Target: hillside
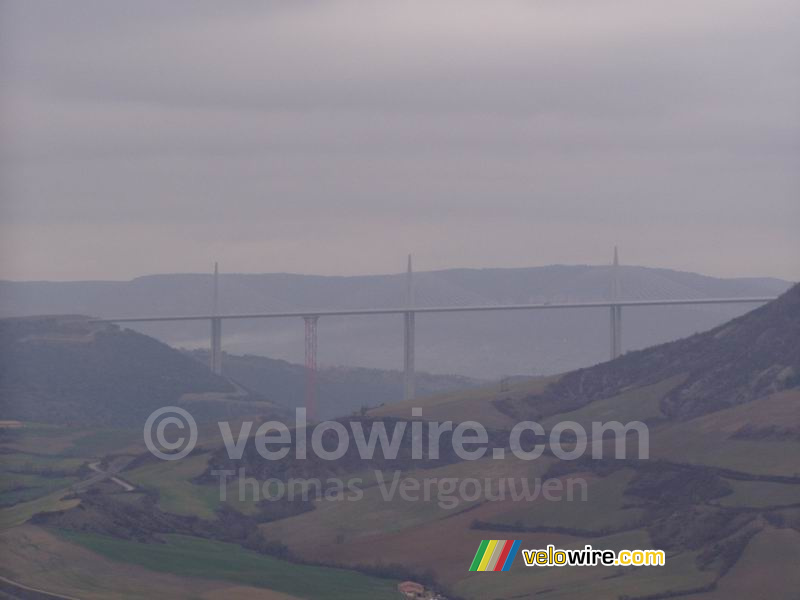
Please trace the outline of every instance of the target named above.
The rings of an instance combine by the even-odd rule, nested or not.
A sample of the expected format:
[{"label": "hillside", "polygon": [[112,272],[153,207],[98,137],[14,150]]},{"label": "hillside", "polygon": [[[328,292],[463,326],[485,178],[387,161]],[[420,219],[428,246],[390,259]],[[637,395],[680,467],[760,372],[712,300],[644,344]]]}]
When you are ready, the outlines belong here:
[{"label": "hillside", "polygon": [[[492,314],[419,315],[417,331],[417,367],[433,373],[453,373],[484,379],[494,379],[509,375],[543,375],[563,372],[605,361],[608,356],[608,311],[604,309]],[[39,314],[86,314],[100,316],[195,314],[211,311],[211,276],[206,274],[149,275],[128,281],[48,282],[0,282],[0,317]],[[556,265],[532,268],[498,269],[455,269],[415,273],[415,300],[418,306],[589,301],[609,298],[612,274],[609,266]],[[221,274],[220,279],[220,311],[229,313],[334,308],[393,307],[405,302],[405,274],[334,277],[277,273],[273,274]],[[402,364],[402,329],[400,316],[323,318],[319,324],[319,365],[396,369]],[[629,299],[777,295],[790,287],[788,282],[765,278],[720,279],[687,272],[624,265],[620,269],[620,296]],[[624,311],[624,349],[643,348],[707,330],[751,309],[748,305],[629,308]],[[301,319],[224,323],[224,349],[230,353],[268,356],[296,363],[303,363],[303,327]],[[177,347],[208,348],[207,323],[136,324],[136,329]]]},{"label": "hillside", "polygon": [[193,412],[197,419],[211,418],[217,414],[275,411],[275,407],[265,402],[252,402],[227,380],[211,373],[207,367],[154,339],[130,330],[123,330],[115,326],[90,323],[86,316],[55,316],[0,320],[0,415],[5,419],[65,425],[95,426],[140,427],[150,413],[158,407],[179,403],[186,394],[211,394],[206,401],[195,401]]},{"label": "hillside", "polygon": [[[317,404],[320,418],[333,418],[359,411],[364,407],[371,407],[395,402],[403,396],[403,372],[366,368],[331,367],[319,369],[317,376]],[[247,355],[242,356],[226,353],[223,360],[223,374],[251,391],[268,398],[281,406],[292,409],[305,404],[306,371],[305,366],[261,356]],[[434,375],[418,371],[416,378],[417,394],[422,397],[441,393],[459,391],[479,385],[482,381],[460,376]],[[204,364],[208,364],[208,351],[196,350],[188,354]]]},{"label": "hillside", "polygon": [[[413,579],[444,592],[446,597],[470,600],[528,598],[646,600],[679,597],[701,600],[795,599],[800,555],[800,412],[799,349],[800,285],[777,300],[708,332],[622,356],[617,360],[554,377],[504,381],[477,388],[378,407],[356,418],[368,436],[377,420],[408,419],[411,406],[422,406],[424,420],[479,420],[489,428],[489,448],[507,448],[508,432],[518,420],[536,418],[549,430],[557,421],[574,421],[589,429],[591,422],[644,420],[650,428],[650,459],[613,460],[609,439],[602,459],[559,460],[550,451],[530,462],[505,453],[505,458],[465,461],[450,451],[449,434],[443,434],[439,458],[410,459],[412,432],[402,434],[397,459],[361,459],[351,444],[340,460],[296,459],[293,452],[278,462],[262,459],[250,438],[240,460],[229,459],[218,436],[207,437],[199,449],[179,462],[160,461],[143,452],[140,433],[122,440],[102,429],[77,433],[70,428],[22,427],[0,438],[10,476],[19,482],[3,493],[0,526],[7,540],[42,539],[42,546],[21,543],[9,572],[17,581],[43,582],[42,566],[72,554],[174,577],[201,576],[275,589],[304,598],[321,598],[332,580],[356,596],[371,589],[390,594],[397,579]],[[486,574],[466,570],[481,539],[520,539],[523,547],[663,549],[668,557],[665,567],[526,568],[518,558],[508,574]],[[432,484],[432,497],[420,501],[386,493],[379,482],[396,474],[422,489],[431,482],[483,481],[494,490],[491,496],[466,497]],[[308,497],[252,498],[253,484],[231,478],[223,496],[215,470],[243,468],[254,483],[270,480],[270,490],[288,489],[292,481],[318,481],[324,494]],[[122,452],[129,460],[118,474],[135,489],[131,491],[104,480],[74,494],[66,485],[84,477],[88,458],[104,455],[109,466]],[[119,575],[94,575],[89,560],[67,561],[76,576],[65,579],[77,595],[121,587]],[[587,491],[584,498],[498,495],[499,485],[514,480],[534,487],[550,480]],[[360,495],[342,496],[333,480],[358,481]],[[270,574],[263,578],[250,578],[243,566]],[[55,575],[48,580],[52,589],[66,578]],[[335,436],[328,431],[322,443],[330,448]]]},{"label": "hillside", "polygon": [[[518,420],[535,418],[548,427],[561,420],[576,421],[588,429],[592,421],[643,420],[649,424],[651,461],[580,460],[566,463],[546,455],[532,464],[512,460],[416,466],[407,476],[421,481],[431,477],[559,477],[562,481],[587,480],[589,493],[586,502],[511,501],[463,502],[455,509],[395,501],[387,505],[375,490],[363,500],[392,526],[378,530],[375,521],[358,517],[363,509],[334,502],[317,502],[316,510],[263,525],[264,533],[278,538],[306,559],[356,564],[378,560],[397,561],[416,569],[435,568],[440,583],[464,598],[623,598],[752,599],[754,573],[769,572],[772,580],[763,584],[765,597],[791,599],[797,577],[793,565],[800,553],[800,473],[797,461],[800,439],[800,344],[800,286],[795,286],[778,300],[708,332],[624,356],[620,359],[553,378],[512,382],[382,407],[368,412],[369,418],[408,417],[410,406],[423,406],[426,419],[476,420],[507,431]],[[515,564],[509,577],[492,579],[463,572],[470,553],[462,549],[488,538],[522,538],[524,547],[581,547],[589,542],[594,548],[653,547],[668,551],[667,568],[657,570],[537,569],[535,573]],[[773,545],[781,549],[777,554],[766,550]]]},{"label": "hillside", "polygon": [[516,416],[533,415],[537,418],[578,408],[595,401],[616,396],[630,388],[647,386],[678,377],[682,379],[660,399],[660,409],[666,417],[685,419],[750,401],[788,389],[800,387],[800,285],[796,285],[778,299],[714,329],[681,340],[626,354],[616,360],[566,374],[540,394],[502,404],[501,409]]}]

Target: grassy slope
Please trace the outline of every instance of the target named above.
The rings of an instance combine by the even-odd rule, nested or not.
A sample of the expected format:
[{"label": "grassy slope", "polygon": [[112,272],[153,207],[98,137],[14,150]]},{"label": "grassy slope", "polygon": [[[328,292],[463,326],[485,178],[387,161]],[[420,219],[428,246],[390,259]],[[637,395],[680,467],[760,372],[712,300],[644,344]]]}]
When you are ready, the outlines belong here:
[{"label": "grassy slope", "polygon": [[509,510],[499,515],[491,522],[530,528],[539,527],[558,527],[590,531],[619,530],[631,527],[641,520],[643,510],[636,508],[623,506],[631,500],[626,499],[623,492],[634,472],[630,469],[623,469],[602,478],[588,478],[589,483],[586,503],[577,499],[571,502],[565,501],[547,501],[543,499],[533,503],[517,503]]},{"label": "grassy slope", "polygon": [[247,515],[255,514],[257,510],[253,495],[249,493],[249,488],[245,488],[243,499],[239,501],[239,485],[236,479],[228,485],[225,502],[221,501],[218,483],[198,484],[192,481],[206,470],[210,454],[202,452],[176,462],[160,461],[147,464],[124,473],[124,477],[133,484],[154,490],[158,493],[158,506],[162,511],[185,516],[195,516],[202,519],[213,520],[217,518],[215,511],[225,504]]},{"label": "grassy slope", "polygon": [[77,499],[65,499],[65,496],[69,495],[69,490],[58,490],[47,495],[0,510],[0,530],[2,530],[24,524],[34,515],[41,512],[50,512],[69,509],[77,506],[81,501]]},{"label": "grassy slope", "polygon": [[[0,504],[10,505],[40,498],[60,489],[66,491],[70,485],[79,480],[78,473],[88,463],[110,454],[136,455],[145,452],[141,430],[105,428],[99,429],[75,429],[35,423],[24,423],[22,428],[0,430],[0,452]],[[159,493],[159,508],[180,515],[191,515],[206,519],[215,519],[214,510],[220,505],[217,485],[199,486],[190,481],[205,470],[208,454],[201,454],[176,462],[156,462],[125,472],[122,476],[135,484],[154,489]],[[201,424],[199,428],[198,449],[218,447],[222,444],[217,424]],[[247,515],[255,510],[252,502],[236,503],[237,490],[231,489],[228,503]],[[231,419],[231,428],[237,432],[242,418]],[[0,520],[4,519],[5,508],[0,508]]]},{"label": "grassy slope", "polygon": [[735,598],[782,600],[796,600],[800,586],[800,571],[797,567],[800,562],[800,532],[788,529],[778,529],[767,528],[755,536],[745,550],[742,556],[729,573],[719,581],[716,591],[706,594],[689,596],[685,600],[728,600]]},{"label": "grassy slope", "polygon": [[78,477],[46,477],[34,474],[12,474],[4,474],[0,480],[0,506],[8,507],[22,502],[26,502],[47,495],[52,492],[69,487],[78,481]]},{"label": "grassy slope", "polygon": [[[593,528],[633,523],[636,509],[623,509],[621,491],[626,479],[624,471],[593,482],[588,510],[564,504],[483,506],[457,517],[431,503],[384,502],[375,489],[368,490],[362,502],[320,502],[316,511],[262,526],[272,539],[278,538],[303,554],[347,564],[367,563],[388,557],[410,565],[431,565],[445,572],[444,581],[466,597],[482,598],[488,592],[502,598],[531,592],[531,572],[521,571],[488,584],[462,568],[474,551],[471,543],[459,544],[453,540],[512,537],[541,539],[535,535],[470,531],[472,518],[492,517],[491,522],[562,525]],[[762,425],[796,423],[799,417],[796,408],[800,393],[789,391],[677,424],[671,423],[651,428],[652,456],[674,461],[725,467],[748,472],[791,475],[797,473],[796,442],[749,439],[731,439],[731,435],[747,422]],[[536,590],[549,590],[549,598],[614,597],[620,594],[639,594],[691,588],[708,583],[713,573],[696,571],[693,554],[686,552],[669,558],[667,568],[661,570],[639,569],[608,579],[609,570],[554,569],[536,574]],[[423,406],[425,418],[441,420],[475,419],[494,427],[507,427],[511,420],[496,409],[491,400],[524,396],[543,389],[545,381],[536,380],[503,386],[498,385],[459,394],[450,394],[374,409],[370,416],[408,416],[411,406]],[[567,419],[587,423],[594,420],[644,420],[659,416],[659,400],[682,376],[678,376],[646,387],[626,390],[614,398],[599,400],[580,409],[552,417],[544,424]],[[143,483],[159,488],[163,508],[210,518],[214,504],[190,479],[203,470],[198,465],[147,465],[140,474]],[[718,502],[734,506],[758,506],[791,503],[798,487],[733,481],[734,493]],[[486,475],[495,477],[514,465],[506,461],[454,464],[420,476],[472,477]],[[645,531],[636,530],[620,536],[591,540],[595,547],[610,547],[620,539],[638,541],[638,547],[649,547]],[[736,568],[762,570],[765,554],[749,548]],[[585,543],[577,538],[561,537],[562,545]],[[600,507],[597,511],[589,510],[594,499]],[[731,581],[735,568],[721,582]],[[337,545],[339,535],[346,543]]]},{"label": "grassy slope", "polygon": [[[445,582],[466,597],[482,598],[484,593],[506,598],[530,592],[530,572],[516,583],[513,579],[493,580],[484,591],[470,575],[459,568],[468,561],[473,548],[464,548],[459,555],[442,560],[443,550],[436,554],[421,549],[438,547],[434,538],[443,535],[459,540],[458,527],[469,528],[474,517],[494,523],[519,524],[526,526],[560,526],[595,530],[635,525],[642,511],[622,506],[632,500],[623,496],[623,489],[632,474],[627,469],[591,482],[589,504],[580,506],[562,502],[511,503],[470,512],[462,519],[419,508],[408,514],[402,506],[387,507],[381,502],[360,514],[357,506],[321,504],[316,511],[265,526],[266,531],[302,553],[328,560],[341,560],[349,564],[372,561],[376,547],[382,549],[382,555],[407,564],[432,564]],[[796,408],[800,393],[789,391],[678,424],[654,424],[651,428],[651,451],[653,456],[677,462],[717,466],[753,473],[796,474],[797,442],[785,441],[730,439],[744,423],[787,425],[798,420]],[[695,553],[685,552],[671,557],[665,570],[633,570],[622,577],[608,578],[608,569],[584,576],[572,570],[557,570],[537,577],[550,598],[612,597],[688,589],[706,585],[716,577],[713,571],[697,571]],[[546,426],[561,420],[574,420],[587,425],[594,420],[649,420],[660,417],[659,400],[685,378],[680,374],[652,385],[626,390],[621,394],[547,419]],[[425,419],[487,419],[491,424],[508,425],[491,402],[502,396],[497,385],[476,390],[383,407],[371,411],[371,416],[406,415],[412,406],[423,406]],[[734,493],[719,500],[724,505],[753,507],[792,504],[800,491],[800,486],[730,481]],[[470,476],[460,464],[439,469],[438,476]],[[305,545],[302,540],[315,531],[330,545]],[[640,541],[639,547],[652,547],[644,530],[627,532]],[[525,537],[532,535],[484,531],[477,537]],[[338,547],[328,540],[336,531],[344,536],[344,544]],[[377,521],[392,524],[379,533],[380,524],[362,514],[375,514]],[[587,540],[597,547],[605,547],[606,538]],[[586,541],[571,537],[578,546]],[[572,582],[582,581],[586,591]],[[364,501],[378,500],[368,494]],[[540,389],[541,381],[529,385]]]},{"label": "grassy slope", "polygon": [[124,477],[133,484],[157,490],[159,496],[158,507],[163,511],[180,515],[195,516],[205,519],[215,519],[214,509],[219,505],[219,492],[215,487],[202,486],[191,483],[190,479],[198,476],[206,470],[209,454],[196,454],[178,461],[161,461],[150,463],[125,473]]},{"label": "grassy slope", "polygon": [[396,582],[367,576],[350,571],[294,564],[246,550],[236,545],[185,536],[167,535],[165,544],[143,544],[90,534],[63,532],[65,538],[113,560],[130,563],[155,571],[165,572],[187,577],[228,580],[250,586],[263,587],[301,597],[317,600],[348,598],[354,600],[397,599]]},{"label": "grassy slope", "polygon": [[19,453],[12,453],[10,454],[2,454],[2,463],[3,471],[8,472],[35,474],[44,474],[52,472],[67,475],[75,474],[86,462],[84,459],[47,455],[43,455]]},{"label": "grassy slope", "polygon": [[[159,584],[141,597],[151,597],[166,593],[171,597],[212,598],[261,598],[279,600],[294,598],[396,598],[395,582],[366,576],[351,571],[302,566],[243,550],[238,546],[194,538],[170,537],[170,543],[146,545],[88,534],[72,541],[112,559],[173,575],[159,579]],[[90,433],[33,425],[15,431],[2,441],[9,450],[40,450],[41,454],[14,453],[4,454],[0,493],[30,493],[35,498],[0,510],[0,532],[15,539],[38,528],[20,527],[36,513],[68,509],[79,505],[80,499],[63,500],[75,478],[42,476],[42,471],[63,469],[74,473],[91,459],[78,457],[102,458],[104,452],[127,449],[134,440],[113,430],[98,430]],[[199,486],[190,481],[205,470],[209,454],[197,454],[183,461],[149,463],[125,473],[124,477],[139,485],[158,490],[160,507],[165,511],[215,520],[214,509],[219,506],[218,489],[214,486]],[[112,577],[86,573],[77,577],[81,567],[74,562],[74,553],[61,543],[59,565],[70,566],[68,570],[38,569],[35,562],[55,558],[51,552],[29,556],[22,562],[36,573],[2,570],[6,576],[44,585],[45,589],[70,589],[81,597],[140,597],[129,585],[126,567]],[[220,587],[218,582],[209,587],[195,584],[195,577],[231,581],[218,593],[213,591]],[[261,586],[282,590],[287,594],[266,590]],[[247,512],[254,507],[245,505],[237,507]],[[37,543],[27,550],[41,549]],[[35,537],[48,538],[40,531]]]},{"label": "grassy slope", "polygon": [[4,530],[24,523],[36,513],[60,510],[76,506],[80,501],[75,499],[64,500],[70,493],[70,486],[78,480],[77,473],[87,463],[86,459],[69,456],[68,451],[82,435],[53,426],[26,423],[20,429],[2,429],[0,440],[0,467],[0,501],[7,506],[0,508],[0,530]]},{"label": "grassy slope", "polygon": [[0,532],[0,544],[3,548],[3,559],[0,563],[0,574],[14,581],[40,589],[56,592],[86,600],[150,600],[154,598],[166,598],[177,600],[296,600],[295,596],[221,580],[187,578],[146,569],[133,564],[113,561],[53,534],[41,528],[28,525]]},{"label": "grassy slope", "polygon": [[[396,492],[390,501],[385,501],[381,488],[375,485],[367,487],[370,483],[364,480],[364,497],[359,501],[351,502],[344,500],[319,500],[314,511],[260,526],[269,538],[278,539],[293,550],[315,557],[321,545],[334,545],[337,537],[350,542],[359,538],[396,533],[415,528],[424,528],[435,522],[451,518],[458,513],[475,507],[480,502],[464,502],[455,507],[447,508],[447,497],[440,498],[432,486],[429,499],[425,500],[423,495],[419,501],[406,501]],[[405,472],[401,476],[421,481],[427,478],[476,478],[482,481],[486,478],[496,480],[501,477],[526,477],[533,478],[541,476],[549,463],[547,459],[530,464],[513,458],[500,461],[485,459],[479,461],[458,463],[435,469]],[[392,473],[385,473],[386,487],[391,486]],[[367,550],[363,562],[370,562],[374,556]],[[335,559],[335,549],[329,557]]]},{"label": "grassy slope", "polygon": [[613,397],[593,402],[576,410],[559,413],[543,420],[542,424],[547,431],[560,421],[574,421],[580,423],[587,432],[591,432],[592,423],[596,421],[602,422],[617,421],[625,423],[633,421],[646,421],[663,416],[659,407],[660,399],[686,378],[682,374],[651,385],[631,389]]},{"label": "grassy slope", "polygon": [[727,480],[733,490],[732,494],[718,499],[717,503],[723,506],[742,507],[766,507],[777,506],[800,505],[800,485],[795,485],[758,481],[747,481]]},{"label": "grassy slope", "polygon": [[469,390],[442,394],[429,397],[395,403],[370,410],[367,415],[378,418],[392,416],[400,418],[409,418],[412,407],[422,407],[424,419],[443,421],[452,420],[458,422],[468,420],[477,420],[488,428],[504,428],[513,426],[514,421],[496,409],[491,401],[508,398],[517,399],[542,391],[555,378],[536,378],[506,383],[496,383]]},{"label": "grassy slope", "polygon": [[732,437],[740,428],[747,424],[787,426],[800,423],[800,411],[796,410],[800,402],[800,390],[795,389],[768,396],[754,401],[693,419],[686,422],[671,423],[651,432],[651,453],[654,458],[662,458],[676,462],[707,465],[758,474],[793,476],[800,476],[800,467],[797,460],[798,445],[796,441],[769,439],[736,439]]}]

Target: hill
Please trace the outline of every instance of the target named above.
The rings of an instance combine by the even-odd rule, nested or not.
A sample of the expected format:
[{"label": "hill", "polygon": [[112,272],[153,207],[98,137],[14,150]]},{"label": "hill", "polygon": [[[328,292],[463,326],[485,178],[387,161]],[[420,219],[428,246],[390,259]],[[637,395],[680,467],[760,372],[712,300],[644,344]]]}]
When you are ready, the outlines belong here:
[{"label": "hill", "polygon": [[[56,559],[76,569],[67,588],[80,596],[97,589],[120,590],[119,575],[94,574],[87,562],[70,561],[70,554],[118,563],[139,572],[185,578],[199,576],[262,587],[283,572],[278,590],[293,596],[313,598],[333,580],[352,592],[389,591],[397,580],[411,578],[445,592],[446,597],[472,600],[529,598],[647,600],[670,598],[749,600],[757,594],[780,600],[796,599],[800,517],[798,327],[800,320],[800,285],[777,300],[708,332],[625,355],[614,361],[548,378],[513,380],[376,408],[357,418],[368,437],[377,420],[408,419],[411,406],[422,406],[424,419],[480,420],[489,428],[489,448],[507,448],[508,432],[518,420],[535,418],[548,429],[558,421],[574,421],[588,428],[591,421],[644,421],[649,425],[650,459],[615,460],[608,455],[563,462],[549,452],[530,462],[512,456],[466,461],[448,451],[421,461],[409,457],[413,431],[402,436],[397,459],[360,459],[351,445],[340,460],[296,459],[293,452],[280,461],[264,461],[247,439],[242,461],[229,459],[217,435],[180,462],[159,461],[141,451],[141,434],[123,441],[128,461],[117,475],[136,487],[127,491],[106,480],[68,494],[66,482],[80,480],[85,458],[104,455],[111,466],[123,442],[102,432],[24,426],[0,438],[8,469],[20,482],[5,493],[8,508],[0,508],[0,527],[6,540],[42,539],[46,545],[23,544],[8,574],[17,580],[41,586],[45,566]],[[469,572],[468,566],[481,539],[521,539],[522,547],[663,549],[667,557],[665,567],[526,568],[518,558],[508,574]],[[434,483],[428,500],[386,495],[378,480],[397,474],[418,490],[436,482],[480,482],[494,491],[488,497],[445,492]],[[498,494],[500,482],[511,480],[534,486],[552,480],[579,490],[576,498],[520,497]],[[324,495],[266,498],[265,490],[288,489],[299,478],[319,481]],[[232,478],[223,497],[215,470],[243,468],[254,483]],[[361,496],[336,494],[333,477],[360,483]],[[208,560],[239,556],[242,562],[210,570]],[[240,497],[241,489],[257,489],[259,481],[269,481],[261,498]],[[266,579],[239,572],[242,564],[271,574]],[[159,559],[145,560],[156,548]],[[66,579],[47,579],[51,587]]]},{"label": "hill", "polygon": [[[350,367],[330,367],[319,369],[317,375],[317,404],[320,418],[332,418],[350,414],[362,409],[396,401],[403,396],[403,374],[399,371]],[[225,353],[223,361],[223,374],[248,389],[272,400],[277,404],[291,409],[304,405],[306,375],[305,366],[262,356],[248,355],[237,355]],[[437,375],[420,372],[416,374],[416,388],[419,396],[428,396],[440,393],[460,391],[479,385],[481,381],[461,376]],[[208,351],[196,350],[188,354],[204,364],[208,364]]]},{"label": "hill", "polygon": [[[768,598],[794,598],[796,574],[791,564],[797,558],[800,535],[800,474],[797,463],[800,439],[800,344],[800,286],[795,286],[779,299],[715,329],[689,338],[628,354],[616,360],[549,379],[509,382],[370,410],[368,418],[407,417],[411,405],[423,406],[426,419],[476,420],[506,431],[518,420],[539,419],[547,428],[559,421],[576,421],[587,427],[595,420],[647,421],[650,431],[650,461],[597,459],[561,462],[546,454],[532,464],[511,460],[418,466],[405,474],[410,479],[487,477],[496,482],[505,476],[546,477],[589,482],[586,501],[515,501],[510,499],[459,503],[458,508],[443,509],[432,502],[421,507],[412,503],[382,501],[377,491],[364,498],[389,526],[361,517],[362,509],[325,501],[317,503],[315,510],[263,525],[262,530],[305,558],[351,564],[396,561],[415,569],[435,568],[438,582],[464,598],[612,598],[751,598],[757,572],[771,573],[763,589]],[[579,548],[588,543],[595,548],[654,547],[667,551],[667,567],[658,570],[528,569],[516,564],[508,577],[490,579],[464,572],[471,548],[486,538],[520,538],[524,547],[543,548],[550,542],[558,547]],[[768,550],[773,543],[783,549],[780,558]]]},{"label": "hill", "polygon": [[276,412],[277,408],[266,402],[257,402],[225,379],[211,373],[207,367],[154,339],[136,332],[109,325],[91,323],[86,316],[52,316],[0,320],[0,412],[2,418],[62,425],[140,427],[150,413],[158,407],[178,403],[189,394],[205,394],[204,399],[195,401],[193,412],[197,419],[208,419],[217,414],[265,412]]},{"label": "hill", "polygon": [[[608,355],[608,311],[603,308],[565,311],[538,311],[523,313],[417,316],[417,367],[435,373],[451,373],[492,380],[509,375],[544,375],[564,372],[604,361]],[[126,281],[50,282],[0,282],[0,317],[39,314],[86,314],[98,316],[155,315],[208,313],[212,305],[212,276],[205,274],[150,275]],[[453,269],[415,273],[415,299],[418,306],[581,301],[608,299],[613,275],[609,266],[551,266],[510,269]],[[333,277],[278,273],[274,274],[224,274],[220,276],[220,311],[229,313],[337,308],[392,307],[405,302],[405,274]],[[319,324],[319,365],[398,369],[402,363],[402,326],[399,316],[322,318]],[[620,269],[620,296],[629,299],[777,295],[790,287],[788,282],[765,278],[720,279],[692,273],[624,265]],[[643,307],[624,310],[624,347],[628,350],[642,348],[707,330],[751,309],[748,305],[711,306]],[[296,363],[303,363],[303,324],[301,319],[224,323],[224,349],[230,353],[268,356]],[[208,348],[207,323],[161,323],[136,325],[136,329],[174,346]]]},{"label": "hill", "polygon": [[508,402],[501,408],[518,416],[533,416],[537,418],[578,408],[595,401],[616,396],[630,388],[647,386],[676,378],[681,378],[660,400],[661,411],[668,417],[685,419],[754,400],[800,385],[800,286],[796,285],[778,299],[714,329],[681,340],[626,354],[616,360],[566,374],[542,392],[519,401]]}]

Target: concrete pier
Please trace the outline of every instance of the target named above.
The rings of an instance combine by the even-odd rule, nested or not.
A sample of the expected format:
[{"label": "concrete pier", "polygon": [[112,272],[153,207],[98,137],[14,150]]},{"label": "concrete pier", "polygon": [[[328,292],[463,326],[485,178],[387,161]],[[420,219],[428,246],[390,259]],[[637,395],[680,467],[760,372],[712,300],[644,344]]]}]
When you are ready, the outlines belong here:
[{"label": "concrete pier", "polygon": [[211,328],[210,361],[210,368],[213,373],[220,375],[222,374],[222,343],[221,339],[222,333],[222,320],[218,317],[219,313],[219,308],[218,304],[219,300],[218,263],[215,262],[214,266],[213,283],[213,294]]},{"label": "concrete pier", "polygon": [[[610,357],[612,360],[620,356],[622,352],[622,308],[619,304],[610,306]],[[620,286],[619,269],[618,250],[615,245],[612,268],[611,297],[612,302],[620,300]]]},{"label": "concrete pier", "polygon": [[[415,314],[413,310],[408,310],[404,314],[404,400],[410,400],[415,398],[415,359],[414,355],[415,337]],[[411,255],[408,256],[407,275],[406,306],[410,309],[414,307],[414,293],[413,280],[412,259]]]}]

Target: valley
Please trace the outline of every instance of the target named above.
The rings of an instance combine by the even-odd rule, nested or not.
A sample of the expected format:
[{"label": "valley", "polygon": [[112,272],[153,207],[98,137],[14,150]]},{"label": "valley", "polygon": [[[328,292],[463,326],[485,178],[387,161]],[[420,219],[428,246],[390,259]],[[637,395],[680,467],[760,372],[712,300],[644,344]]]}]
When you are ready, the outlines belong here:
[{"label": "valley", "polygon": [[[8,550],[0,575],[21,584],[86,597],[138,597],[129,587],[144,576],[141,598],[150,585],[172,590],[171,597],[336,598],[396,598],[399,580],[416,580],[450,598],[614,598],[645,599],[680,597],[702,600],[752,597],[752,573],[769,573],[770,581],[792,581],[800,526],[799,387],[800,358],[795,342],[800,331],[800,288],[795,288],[779,300],[707,333],[626,355],[609,363],[555,377],[512,380],[371,408],[356,416],[368,431],[376,421],[409,418],[411,406],[422,407],[424,420],[482,421],[498,444],[517,420],[537,419],[547,426],[566,419],[583,425],[598,420],[644,421],[650,429],[650,458],[558,460],[548,452],[532,462],[517,459],[465,461],[445,452],[438,459],[416,462],[406,458],[411,438],[404,439],[396,462],[384,458],[263,462],[248,444],[240,462],[228,462],[218,430],[208,417],[200,424],[198,445],[188,458],[172,462],[149,457],[137,427],[91,425],[79,428],[24,421],[0,429],[3,475],[0,491],[0,533]],[[496,483],[505,477],[580,479],[587,483],[587,501],[503,500],[458,501],[446,507],[435,501],[384,500],[374,476],[375,469],[389,477],[398,469],[404,478],[475,478]],[[604,567],[528,569],[517,560],[506,577],[493,579],[466,569],[481,539],[511,537],[522,540],[523,547],[538,547],[661,548],[668,554],[665,568]],[[337,498],[263,500],[239,499],[237,479],[230,480],[224,501],[213,470],[238,466],[259,479],[358,477],[363,480],[363,497],[353,503]],[[233,419],[280,417],[288,408],[253,398],[247,406],[259,409],[249,416],[232,412]],[[772,598],[791,598],[767,582]],[[134,488],[130,490],[109,478],[113,475]]]}]

